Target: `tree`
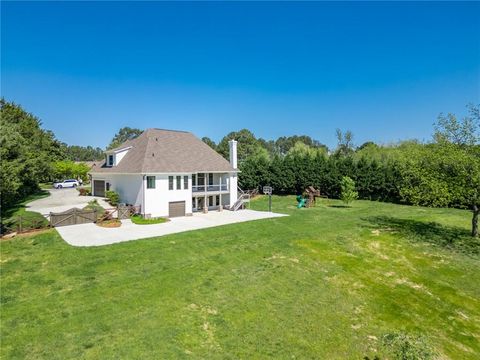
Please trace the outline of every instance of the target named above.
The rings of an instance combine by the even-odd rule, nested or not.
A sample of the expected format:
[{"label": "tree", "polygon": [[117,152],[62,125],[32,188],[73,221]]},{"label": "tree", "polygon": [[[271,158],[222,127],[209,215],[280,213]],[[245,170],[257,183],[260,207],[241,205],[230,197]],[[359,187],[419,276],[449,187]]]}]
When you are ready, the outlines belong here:
[{"label": "tree", "polygon": [[216,150],[217,146],[213,140],[212,140],[208,137],[203,137],[201,140],[208,145],[213,149]]},{"label": "tree", "polygon": [[252,132],[246,129],[243,129],[237,132],[232,132],[225,136],[219,143],[217,147],[217,150],[224,158],[229,159],[229,140],[235,140],[238,142],[237,147],[237,155],[239,164],[245,160],[249,156],[258,152],[258,149],[263,147],[261,145]]},{"label": "tree", "polygon": [[0,170],[0,187],[2,212],[16,201],[28,195],[33,193],[39,189],[38,182],[49,180],[52,173],[51,163],[64,157],[62,144],[57,140],[52,132],[41,128],[41,121],[33,115],[27,112],[20,106],[12,102],[7,102],[3,97],[0,101],[0,155],[1,159]]},{"label": "tree", "polygon": [[286,137],[284,136],[279,138],[274,142],[275,148],[275,153],[282,155],[286,155],[290,149],[294,147],[297,143],[301,143],[309,147],[314,148],[320,148],[327,152],[328,152],[328,148],[326,145],[322,144],[318,141],[313,139],[310,136],[304,135],[299,136],[295,135]]},{"label": "tree", "polygon": [[377,149],[380,147],[377,144],[371,141],[367,141],[361,145],[356,149],[356,152],[363,151],[361,150],[367,149],[374,148],[372,149]]},{"label": "tree", "polygon": [[141,135],[143,131],[137,128],[123,127],[118,132],[113,138],[109,145],[108,144],[107,150],[116,148],[126,141],[128,140],[132,140],[136,138],[140,135]]},{"label": "tree", "polygon": [[69,146],[65,144],[61,144],[64,146],[64,150],[66,159],[74,161],[89,161],[102,160],[104,157],[104,152],[101,148],[97,147],[95,148],[91,146],[85,146],[87,147],[74,145]]},{"label": "tree", "polygon": [[76,163],[72,161],[68,160],[57,161],[57,162],[53,163],[53,169],[55,177],[60,180],[70,178],[81,179],[82,181],[86,181],[88,177],[88,172],[90,169],[90,167],[84,163]]},{"label": "tree", "polygon": [[353,133],[349,130],[348,130],[344,133],[339,129],[337,127],[336,131],[337,143],[337,147],[336,151],[337,155],[346,156],[351,154],[354,150],[353,137]]},{"label": "tree", "polygon": [[358,198],[358,194],[356,190],[355,189],[355,182],[350,177],[346,176],[344,176],[341,181],[341,199],[345,204],[349,204],[350,203]]},{"label": "tree", "polygon": [[449,113],[445,115],[442,113],[438,116],[437,121],[434,125],[435,130],[434,137],[435,142],[439,143],[443,142],[447,142],[461,146],[471,146],[477,144],[480,140],[480,105],[470,104],[466,106],[470,114],[466,116],[461,120],[458,120],[455,114]]}]

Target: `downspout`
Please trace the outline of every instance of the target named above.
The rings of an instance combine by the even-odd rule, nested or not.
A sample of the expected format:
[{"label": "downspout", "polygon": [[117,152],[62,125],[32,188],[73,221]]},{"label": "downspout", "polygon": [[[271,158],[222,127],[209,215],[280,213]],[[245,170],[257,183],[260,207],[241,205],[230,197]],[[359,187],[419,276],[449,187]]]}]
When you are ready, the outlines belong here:
[{"label": "downspout", "polygon": [[143,196],[142,205],[142,212],[144,218],[145,216],[145,183],[146,175],[143,175],[142,182],[142,198]]}]

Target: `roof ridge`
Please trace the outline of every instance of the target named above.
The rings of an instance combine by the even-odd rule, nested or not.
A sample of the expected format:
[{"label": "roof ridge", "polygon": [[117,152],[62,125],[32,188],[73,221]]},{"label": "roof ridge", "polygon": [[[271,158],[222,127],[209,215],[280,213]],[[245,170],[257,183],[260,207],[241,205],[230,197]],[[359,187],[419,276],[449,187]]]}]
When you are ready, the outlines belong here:
[{"label": "roof ridge", "polygon": [[147,132],[153,130],[164,131],[173,132],[190,133],[189,131],[181,130],[166,129],[160,128],[149,128],[144,131],[145,132]]}]

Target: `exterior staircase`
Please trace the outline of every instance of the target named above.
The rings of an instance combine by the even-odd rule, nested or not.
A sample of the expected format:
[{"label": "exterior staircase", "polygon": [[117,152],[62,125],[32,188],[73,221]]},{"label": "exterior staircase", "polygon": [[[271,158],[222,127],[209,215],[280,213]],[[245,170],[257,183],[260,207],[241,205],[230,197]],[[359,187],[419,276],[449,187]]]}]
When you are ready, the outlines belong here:
[{"label": "exterior staircase", "polygon": [[243,209],[245,208],[245,204],[250,202],[250,198],[251,198],[250,194],[245,192],[239,187],[238,188],[238,196],[237,200],[231,208],[230,210],[235,211],[240,210],[238,209]]}]

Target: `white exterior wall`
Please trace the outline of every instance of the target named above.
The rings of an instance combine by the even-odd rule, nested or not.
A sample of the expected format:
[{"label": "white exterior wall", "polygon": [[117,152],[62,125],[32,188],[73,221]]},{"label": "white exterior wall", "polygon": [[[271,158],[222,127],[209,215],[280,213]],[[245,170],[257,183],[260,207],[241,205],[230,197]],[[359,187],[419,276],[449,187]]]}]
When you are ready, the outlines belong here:
[{"label": "white exterior wall", "polygon": [[[144,213],[149,214],[153,217],[165,217],[169,215],[169,202],[180,201],[185,201],[185,208],[186,214],[192,214],[192,204],[191,175],[188,175],[188,190],[183,189],[183,177],[188,174],[181,174],[181,190],[176,189],[176,175],[170,175],[164,174],[156,175],[150,174],[147,176],[156,176],[155,189],[146,189],[146,176],[144,181],[145,197],[145,204]],[[168,185],[168,176],[174,176],[174,190],[169,190]]]},{"label": "white exterior wall", "polygon": [[124,175],[110,175],[110,189],[119,193],[120,197],[120,201],[123,203],[135,205],[142,205],[142,175]]},{"label": "white exterior wall", "polygon": [[117,165],[118,165],[123,158],[127,153],[129,149],[128,149],[117,152],[116,152],[114,156],[114,164]]},{"label": "white exterior wall", "polygon": [[[147,175],[133,174],[92,174],[92,185],[94,180],[103,180],[110,185],[110,189],[119,193],[121,202],[134,205],[141,205],[141,213],[156,217],[167,217],[169,214],[169,202],[180,201],[185,201],[185,208],[186,214],[192,214],[192,178],[191,174],[181,174],[177,175],[161,174],[147,174],[156,177],[154,189],[147,189]],[[237,180],[238,178],[236,173],[214,173],[213,177],[215,186],[219,183],[222,177],[222,184],[228,183],[229,189],[229,193],[222,193],[221,200],[222,205],[228,205],[232,206],[237,200]],[[174,176],[174,190],[169,190],[169,176]],[[181,175],[181,189],[176,189],[176,177]],[[184,176],[188,176],[188,189],[184,189]],[[208,174],[205,182],[208,182]],[[207,197],[213,193],[207,193]],[[199,192],[194,195],[199,196]]]},{"label": "white exterior wall", "polygon": [[230,202],[229,206],[233,206],[237,200],[238,196],[238,178],[237,173],[231,173],[229,177],[229,191],[230,195],[229,198]]},{"label": "white exterior wall", "polygon": [[93,180],[101,180],[105,181],[105,186],[108,182],[110,185],[110,190],[116,191],[120,196],[120,202],[137,206],[142,204],[142,176],[138,174],[100,174],[96,175],[92,175],[92,188],[93,186]]}]

